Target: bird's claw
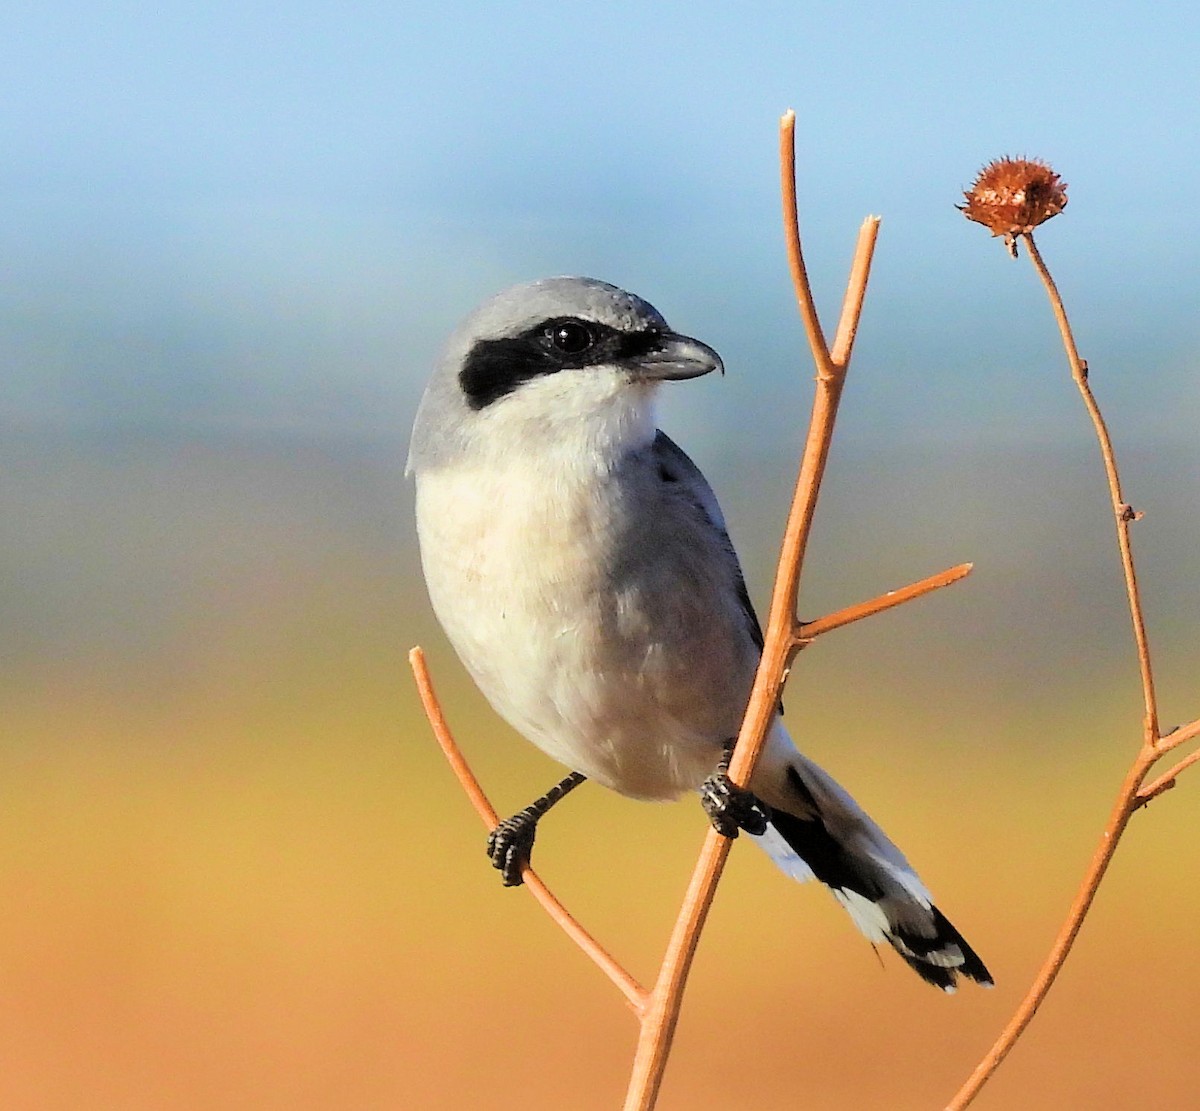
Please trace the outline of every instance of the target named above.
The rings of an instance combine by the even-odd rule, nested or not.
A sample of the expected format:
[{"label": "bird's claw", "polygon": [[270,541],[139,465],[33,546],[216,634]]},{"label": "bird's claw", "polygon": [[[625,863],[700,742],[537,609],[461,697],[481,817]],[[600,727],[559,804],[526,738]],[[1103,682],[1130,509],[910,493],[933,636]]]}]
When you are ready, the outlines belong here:
[{"label": "bird's claw", "polygon": [[522,812],[499,823],[487,837],[487,851],[493,866],[501,872],[503,885],[507,887],[519,886],[523,883],[522,869],[529,864],[537,828],[537,817]]},{"label": "bird's claw", "polygon": [[765,833],[770,820],[764,805],[750,790],[734,784],[724,772],[718,771],[704,781],[700,789],[701,803],[713,826],[721,835],[735,839],[741,829],[755,836]]}]

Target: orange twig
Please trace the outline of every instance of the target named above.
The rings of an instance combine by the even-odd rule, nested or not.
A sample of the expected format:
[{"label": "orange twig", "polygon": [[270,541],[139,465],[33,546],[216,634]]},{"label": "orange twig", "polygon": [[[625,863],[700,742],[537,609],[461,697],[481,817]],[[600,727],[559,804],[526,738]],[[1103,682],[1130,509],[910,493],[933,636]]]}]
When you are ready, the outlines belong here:
[{"label": "orange twig", "polygon": [[1148,784],[1141,787],[1136,793],[1136,804],[1139,808],[1147,804],[1159,795],[1175,786],[1177,776],[1188,767],[1200,761],[1200,749],[1188,755],[1167,771]]},{"label": "orange twig", "polygon": [[[826,346],[802,255],[796,199],[794,153],[794,112],[788,112],[781,121],[780,151],[784,225],[791,274],[817,374],[813,410],[778,564],[762,655],[728,773],[733,782],[746,785],[764,743],[795,653],[822,632],[912,599],[962,577],[969,568],[966,564],[923,582],[806,625],[798,621],[796,609],[803,560],[833,432],[839,402],[861,313],[880,220],[869,216],[860,229],[832,353]],[[702,848],[643,1021],[624,1111],[649,1111],[654,1107],[663,1077],[691,963],[730,848],[730,841],[709,829]]]},{"label": "orange twig", "polygon": [[1137,517],[1123,497],[1120,479],[1110,434],[1089,384],[1087,364],[1079,355],[1059,291],[1030,233],[1024,235],[1029,256],[1047,291],[1067,355],[1072,375],[1086,407],[1099,443],[1116,520],[1117,535],[1142,684],[1144,703],[1144,738],[1147,745],[1154,746],[1159,740],[1158,715],[1147,634],[1132,553],[1130,525]]},{"label": "orange twig", "polygon": [[964,1084],[947,1105],[947,1111],[957,1111],[968,1106],[1003,1061],[1030,1023],[1058,976],[1072,948],[1135,807],[1132,802],[1153,758],[1148,759],[1140,752],[1127,774],[1086,874],[1051,950],[1027,993],[991,1048]]},{"label": "orange twig", "polygon": [[[794,146],[794,113],[788,112],[781,121],[780,152],[785,235],[796,297],[817,371],[816,393],[804,452],[782,546],[761,659],[729,770],[732,782],[745,785],[749,779],[776,710],[791,660],[798,648],[796,606],[800,574],[847,366],[834,364],[827,349],[808,279],[800,244],[795,185]],[[710,829],[706,835],[643,1022],[623,1111],[649,1111],[656,1103],[682,1002],[682,995],[699,939],[732,843]],[[861,229],[842,319],[860,313],[879,221],[870,218]],[[846,324],[845,333],[852,338],[857,325],[856,318]],[[850,342],[846,342],[845,361],[849,358]]]},{"label": "orange twig", "polygon": [[[553,894],[527,863],[522,871],[523,885],[543,907],[551,918],[575,943],[616,985],[634,1011],[641,1016],[648,993],[578,922]],[[449,729],[432,685],[422,649],[415,647],[409,652],[409,659],[423,707],[441,749],[469,800],[490,832],[498,823],[498,816],[463,756]]]},{"label": "orange twig", "polygon": [[1137,517],[1123,497],[1111,436],[1089,384],[1087,363],[1080,357],[1061,297],[1030,232],[1022,232],[1032,262],[1047,291],[1073,377],[1085,405],[1099,443],[1115,517],[1118,543],[1140,674],[1144,705],[1142,743],[1127,773],[1090,864],[1066,918],[1035,980],[987,1054],[948,1104],[947,1111],[959,1111],[968,1106],[1014,1046],[1036,1014],[1067,959],[1132,815],[1157,795],[1174,786],[1175,776],[1200,759],[1200,753],[1192,753],[1146,787],[1142,786],[1146,776],[1160,757],[1200,732],[1200,720],[1165,737],[1159,734],[1158,714],[1148,642],[1132,552],[1130,525]]},{"label": "orange twig", "polygon": [[[1180,773],[1195,763],[1200,762],[1200,749],[1181,760],[1150,783],[1138,788],[1135,805],[1140,808],[1164,792],[1174,787],[1176,778]],[[1159,738],[1156,747],[1158,758],[1178,747],[1200,736],[1200,719],[1196,719],[1186,725],[1173,730]]]},{"label": "orange twig", "polygon": [[798,629],[797,640],[802,647],[819,635],[878,613],[959,581],[971,572],[973,564],[963,563],[913,584],[841,610],[813,621],[801,624]]}]

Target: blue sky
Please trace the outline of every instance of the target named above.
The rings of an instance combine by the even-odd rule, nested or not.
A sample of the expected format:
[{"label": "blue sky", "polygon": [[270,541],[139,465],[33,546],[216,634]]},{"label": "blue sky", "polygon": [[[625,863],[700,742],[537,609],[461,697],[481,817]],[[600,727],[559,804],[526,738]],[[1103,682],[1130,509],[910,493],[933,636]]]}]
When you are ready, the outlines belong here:
[{"label": "blue sky", "polygon": [[[694,434],[730,439],[747,420],[772,428],[780,396],[803,404],[795,322],[778,231],[775,125],[784,108],[798,109],[803,226],[819,297],[831,313],[858,222],[869,212],[884,216],[884,231],[858,357],[873,379],[849,436],[910,438],[1047,437],[1074,400],[1064,391],[1029,405],[1031,384],[1058,355],[1035,283],[951,207],[983,161],[1008,152],[1049,158],[1070,185],[1071,206],[1040,235],[1092,362],[1121,369],[1112,386],[1138,436],[1188,437],[1198,411],[1197,230],[1190,217],[1200,154],[1195,65],[1200,15],[1194,4],[1005,4],[502,4],[215,4],[20,4],[10,7],[0,51],[0,251],[0,340],[11,366],[0,386],[0,419],[402,435],[439,340],[475,302],[506,283],[551,273],[584,272],[629,286],[655,302],[674,323],[722,349],[732,375],[671,402]],[[1021,428],[997,433],[992,413],[1025,405]]]}]

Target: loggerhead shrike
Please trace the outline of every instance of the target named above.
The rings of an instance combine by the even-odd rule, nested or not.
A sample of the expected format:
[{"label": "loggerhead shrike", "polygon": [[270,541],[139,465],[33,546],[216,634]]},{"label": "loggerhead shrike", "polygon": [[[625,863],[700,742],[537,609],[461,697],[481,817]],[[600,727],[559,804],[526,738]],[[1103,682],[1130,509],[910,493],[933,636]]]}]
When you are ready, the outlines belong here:
[{"label": "loggerhead shrike", "polygon": [[656,426],[654,403],[659,384],[724,370],[716,351],[671,329],[658,311],[637,296],[598,280],[566,276],[517,286],[482,304],[451,336],[416,413],[407,470],[416,476],[416,514],[424,575],[434,610],[463,663],[497,713],[572,773],[493,833],[487,848],[506,885],[520,884],[540,817],[586,777],[634,799],[664,800],[697,790],[715,828],[731,837],[744,828],[793,878],[821,880],[871,942],[887,941],[925,981],[952,992],[959,975],[990,986],[987,967],[939,909],[901,852],[841,786],[797,750],[777,717],[748,789],[737,788],[725,774],[760,656],[763,638],[715,496],[693,461]]}]

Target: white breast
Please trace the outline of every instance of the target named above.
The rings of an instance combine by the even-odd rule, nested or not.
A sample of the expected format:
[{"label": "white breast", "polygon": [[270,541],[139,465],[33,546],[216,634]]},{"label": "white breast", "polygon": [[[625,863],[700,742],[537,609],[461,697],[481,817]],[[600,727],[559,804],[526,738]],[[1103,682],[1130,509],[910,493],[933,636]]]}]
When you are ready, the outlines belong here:
[{"label": "white breast", "polygon": [[644,485],[635,499],[620,462],[648,449],[655,435],[651,386],[631,383],[623,372],[592,369],[576,380],[556,374],[524,384],[519,392],[475,415],[471,441],[450,461],[417,470],[417,520],[425,578],[435,611],[461,659],[497,712],[552,758],[626,795],[668,799],[697,786],[712,771],[725,740],[737,730],[757,655],[727,576],[732,568],[709,549],[718,542],[692,505],[674,507],[679,520],[665,519]]},{"label": "white breast", "polygon": [[[730,720],[740,719],[737,691],[732,695],[699,667],[694,672],[678,657],[680,647],[656,635],[652,620],[639,613],[615,615],[610,546],[622,505],[591,477],[559,471],[552,477],[535,468],[511,465],[498,474],[493,468],[438,470],[419,477],[417,515],[425,577],[434,609],[459,656],[497,712],[552,758],[620,792],[640,798],[671,798],[696,787],[713,769]],[[664,697],[663,675],[670,675],[670,697]]]}]

